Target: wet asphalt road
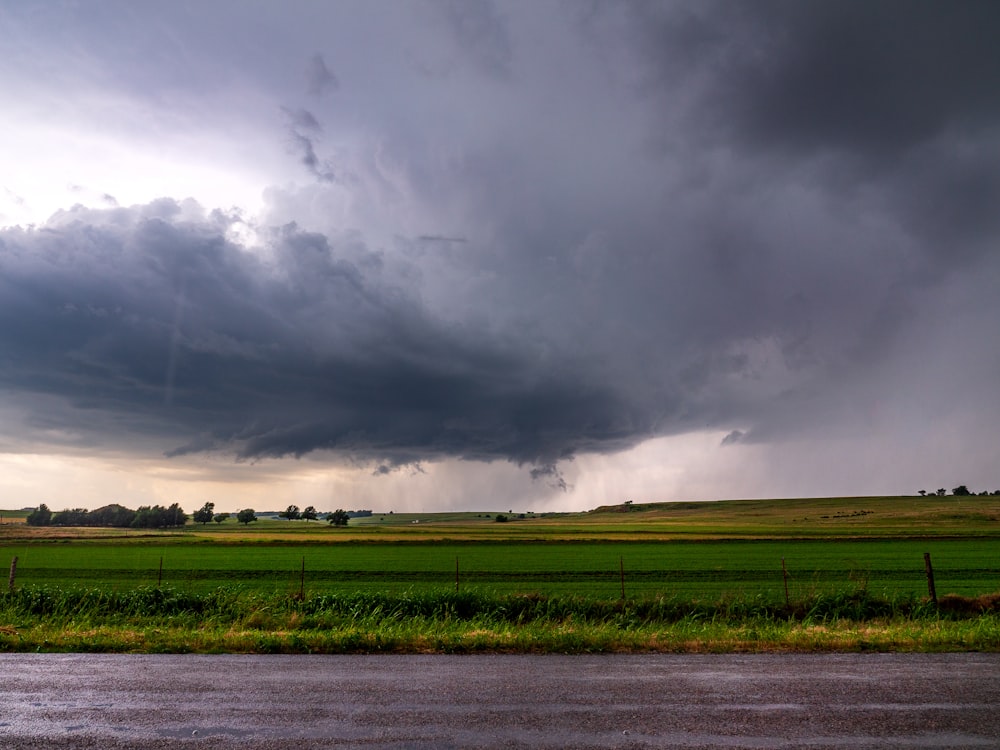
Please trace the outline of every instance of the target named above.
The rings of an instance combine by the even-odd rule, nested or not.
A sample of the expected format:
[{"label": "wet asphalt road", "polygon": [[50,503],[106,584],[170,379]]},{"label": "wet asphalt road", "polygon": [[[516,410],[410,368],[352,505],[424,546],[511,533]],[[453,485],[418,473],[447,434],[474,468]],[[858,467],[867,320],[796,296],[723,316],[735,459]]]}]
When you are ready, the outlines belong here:
[{"label": "wet asphalt road", "polygon": [[951,655],[569,656],[244,656],[32,655],[0,654],[0,748],[308,748],[331,747],[431,748],[523,747],[566,748],[1000,748],[1000,655],[962,654]]}]

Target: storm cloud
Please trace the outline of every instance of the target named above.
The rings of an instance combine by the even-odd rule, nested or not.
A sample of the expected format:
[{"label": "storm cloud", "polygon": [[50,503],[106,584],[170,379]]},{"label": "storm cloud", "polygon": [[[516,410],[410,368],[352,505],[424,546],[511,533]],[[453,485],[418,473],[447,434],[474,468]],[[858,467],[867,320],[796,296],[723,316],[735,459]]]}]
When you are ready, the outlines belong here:
[{"label": "storm cloud", "polygon": [[[884,461],[912,467],[933,450],[920,435],[936,430],[974,444],[962,481],[989,474],[1000,411],[995,385],[1000,379],[1000,98],[1000,6],[993,2],[718,2],[510,3],[481,1],[384,6],[295,4],[289,15],[227,13],[225,2],[206,9],[183,46],[178,31],[193,28],[189,11],[163,8],[144,35],[160,55],[127,74],[117,67],[132,54],[103,27],[81,31],[95,45],[85,61],[99,85],[135,103],[134,121],[170,122],[156,136],[185,148],[202,133],[245,127],[271,148],[258,162],[231,151],[222,169],[258,169],[263,204],[250,212],[197,192],[131,200],[119,187],[73,177],[122,204],[64,207],[44,222],[0,229],[0,384],[12,434],[38,443],[68,441],[118,451],[157,451],[178,461],[198,453],[252,460],[319,454],[390,474],[393,467],[454,459],[522,464],[531,477],[572,492],[564,467],[576,457],[625,452],[658,437],[714,432],[721,452],[771,448],[774,456],[846,455],[844,444],[898,443]],[[54,57],[72,55],[19,15],[18,28]],[[170,71],[158,62],[174,53],[183,61]],[[42,83],[66,85],[51,71]],[[284,34],[260,35],[270,22]]]},{"label": "storm cloud", "polygon": [[[343,452],[359,459],[409,463],[448,457],[548,465],[582,450],[617,450],[651,433],[627,395],[560,360],[540,364],[535,355],[540,342],[515,331],[485,331],[473,326],[433,318],[411,292],[383,282],[378,258],[357,247],[341,250],[329,238],[289,225],[266,229],[264,246],[246,249],[225,239],[233,218],[166,200],[151,205],[104,211],[77,209],[54,218],[42,231],[4,230],[0,315],[12,324],[2,328],[3,388],[60,398],[64,404],[61,422],[84,434],[96,415],[146,422],[146,427],[178,442],[168,455],[210,450],[230,452],[243,459],[302,455],[320,449]],[[101,444],[121,438],[110,434],[95,434]]]}]

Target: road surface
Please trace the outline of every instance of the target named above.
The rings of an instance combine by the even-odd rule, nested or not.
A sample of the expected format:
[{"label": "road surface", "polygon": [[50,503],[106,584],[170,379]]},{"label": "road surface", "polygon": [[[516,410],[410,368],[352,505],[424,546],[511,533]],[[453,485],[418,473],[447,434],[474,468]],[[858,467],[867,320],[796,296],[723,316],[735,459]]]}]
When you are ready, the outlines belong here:
[{"label": "road surface", "polygon": [[275,750],[330,747],[431,748],[535,747],[549,748],[1000,748],[1000,655],[764,655],[488,656],[238,656],[0,654],[0,748],[241,748]]}]

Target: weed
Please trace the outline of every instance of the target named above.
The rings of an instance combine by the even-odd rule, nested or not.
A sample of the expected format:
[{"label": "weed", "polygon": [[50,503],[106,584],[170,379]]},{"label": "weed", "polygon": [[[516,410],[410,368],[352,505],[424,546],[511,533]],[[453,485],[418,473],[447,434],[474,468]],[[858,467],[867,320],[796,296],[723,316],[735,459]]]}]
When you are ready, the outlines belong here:
[{"label": "weed", "polygon": [[254,591],[183,592],[170,589],[143,589],[126,592],[26,588],[0,597],[0,651],[92,651],[308,653],[463,652],[746,651],[803,650],[1000,650],[1000,593],[973,599],[942,597],[943,611],[916,597],[880,597],[862,588],[800,601],[790,608],[754,596],[721,598],[715,601],[659,597],[619,600],[567,596],[521,595],[485,591],[411,591],[400,594],[357,593],[316,595],[301,601],[291,596],[264,596]]}]

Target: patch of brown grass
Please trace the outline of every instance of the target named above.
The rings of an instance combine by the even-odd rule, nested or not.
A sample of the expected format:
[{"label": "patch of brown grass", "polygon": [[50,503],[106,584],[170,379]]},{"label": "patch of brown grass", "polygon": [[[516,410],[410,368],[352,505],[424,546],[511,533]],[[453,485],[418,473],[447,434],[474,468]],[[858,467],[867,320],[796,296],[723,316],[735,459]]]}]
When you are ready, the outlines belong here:
[{"label": "patch of brown grass", "polygon": [[938,609],[943,612],[954,614],[980,614],[1000,612],[1000,591],[975,597],[968,597],[955,594],[946,594],[938,599]]}]

